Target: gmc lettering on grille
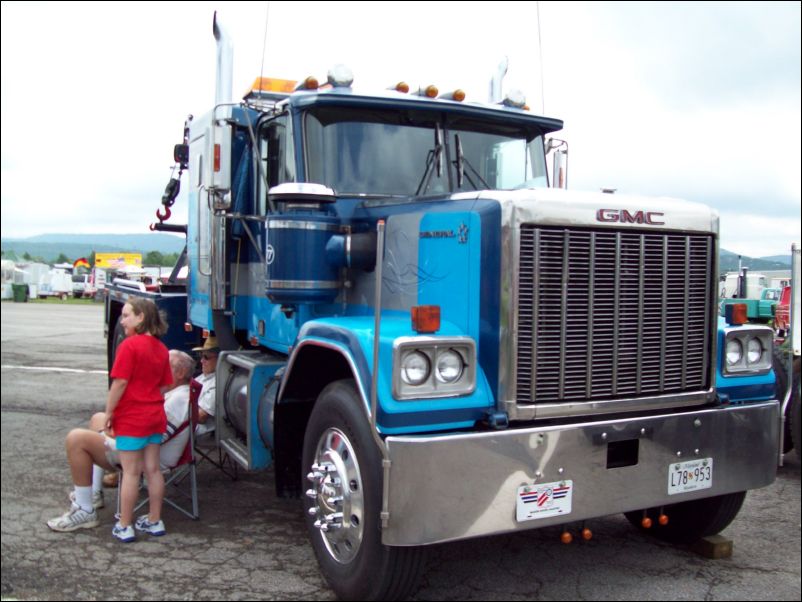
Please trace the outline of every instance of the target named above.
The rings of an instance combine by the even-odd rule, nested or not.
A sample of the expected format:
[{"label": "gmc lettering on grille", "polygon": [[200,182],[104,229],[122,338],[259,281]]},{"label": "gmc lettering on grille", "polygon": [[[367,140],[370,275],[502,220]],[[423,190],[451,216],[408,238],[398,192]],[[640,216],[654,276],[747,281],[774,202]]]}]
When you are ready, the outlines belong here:
[{"label": "gmc lettering on grille", "polygon": [[602,222],[639,224],[654,225],[663,225],[666,223],[656,218],[664,216],[664,213],[639,210],[634,212],[624,209],[620,210],[616,209],[603,209],[598,210],[596,214],[596,220]]}]

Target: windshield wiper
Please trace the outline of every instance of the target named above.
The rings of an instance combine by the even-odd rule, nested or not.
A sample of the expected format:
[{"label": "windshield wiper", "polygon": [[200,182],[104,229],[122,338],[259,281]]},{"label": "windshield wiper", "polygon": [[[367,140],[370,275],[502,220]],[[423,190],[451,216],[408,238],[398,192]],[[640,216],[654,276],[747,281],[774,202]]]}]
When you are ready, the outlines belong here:
[{"label": "windshield wiper", "polygon": [[442,177],[442,163],[441,159],[443,150],[443,141],[442,132],[439,124],[435,124],[435,144],[434,148],[428,151],[425,170],[416,191],[415,197],[425,193],[429,186],[434,170],[431,169],[434,165],[438,177]]},{"label": "windshield wiper", "polygon": [[489,185],[472,165],[464,155],[461,141],[459,135],[455,133],[456,160],[453,162],[457,170],[457,187],[462,189],[463,180],[463,176],[467,178],[474,190],[479,190],[479,188],[469,174],[464,172],[464,166],[467,166],[481,183],[487,191],[491,188]]}]

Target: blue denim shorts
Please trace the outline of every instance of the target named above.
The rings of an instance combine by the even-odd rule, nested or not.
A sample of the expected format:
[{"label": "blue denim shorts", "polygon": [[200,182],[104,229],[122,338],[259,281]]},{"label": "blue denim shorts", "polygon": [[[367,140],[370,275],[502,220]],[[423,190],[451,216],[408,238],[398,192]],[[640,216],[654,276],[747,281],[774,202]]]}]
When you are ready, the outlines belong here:
[{"label": "blue denim shorts", "polygon": [[160,444],[162,440],[162,434],[155,434],[145,437],[118,436],[116,439],[116,447],[118,451],[137,451],[143,449],[150,444]]}]

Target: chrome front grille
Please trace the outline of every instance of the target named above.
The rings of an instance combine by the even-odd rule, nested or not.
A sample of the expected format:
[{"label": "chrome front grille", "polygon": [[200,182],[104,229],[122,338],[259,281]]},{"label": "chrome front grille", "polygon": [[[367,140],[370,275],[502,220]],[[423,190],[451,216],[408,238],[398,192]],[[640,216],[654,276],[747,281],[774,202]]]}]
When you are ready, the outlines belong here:
[{"label": "chrome front grille", "polygon": [[540,227],[526,224],[521,227],[518,284],[517,403],[527,404],[615,400],[703,390],[710,387],[711,306],[714,241],[711,235]]}]

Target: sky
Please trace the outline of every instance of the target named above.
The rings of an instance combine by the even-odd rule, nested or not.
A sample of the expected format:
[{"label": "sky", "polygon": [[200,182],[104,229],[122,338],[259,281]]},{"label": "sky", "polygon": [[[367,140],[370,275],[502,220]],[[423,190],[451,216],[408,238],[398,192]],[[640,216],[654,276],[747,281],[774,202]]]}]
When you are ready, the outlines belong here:
[{"label": "sky", "polygon": [[[173,166],[172,147],[181,141],[185,117],[210,111],[214,101],[215,55],[212,20],[215,9],[234,42],[233,99],[241,98],[258,75],[299,80],[311,74],[324,81],[329,67],[341,62],[353,69],[355,89],[378,90],[404,79],[414,86],[435,83],[442,91],[462,87],[470,100],[487,100],[490,78],[505,55],[510,63],[503,89],[523,89],[533,112],[564,120],[566,126],[556,136],[569,142],[568,186],[576,191],[615,188],[620,193],[683,198],[713,206],[720,214],[721,248],[754,257],[789,253],[791,242],[800,242],[800,118],[802,99],[800,92],[800,2],[735,3],[427,2],[161,2],[156,3],[2,2],[2,19],[1,226],[3,238],[21,238],[47,233],[144,233],[153,221]],[[172,223],[184,223],[187,203],[184,190],[173,209]]]}]

